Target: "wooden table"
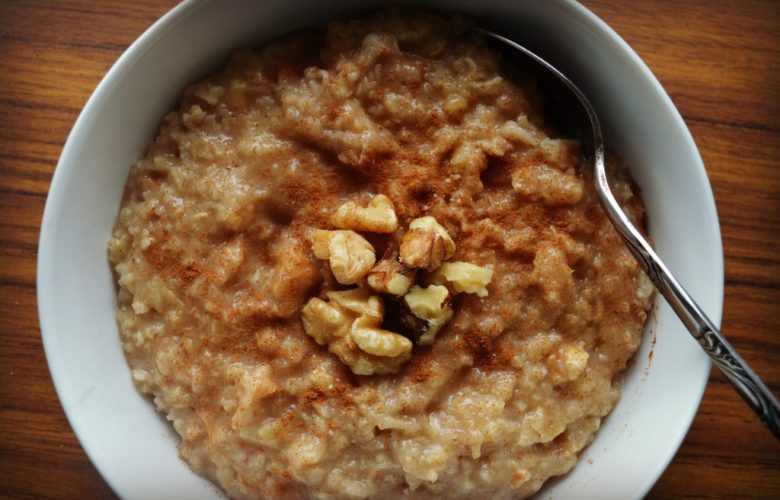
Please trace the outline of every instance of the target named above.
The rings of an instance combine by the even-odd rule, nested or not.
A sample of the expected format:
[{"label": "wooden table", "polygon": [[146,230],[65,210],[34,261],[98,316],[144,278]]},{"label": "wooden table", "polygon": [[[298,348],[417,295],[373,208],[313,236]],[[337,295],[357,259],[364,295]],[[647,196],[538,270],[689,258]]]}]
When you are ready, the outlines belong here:
[{"label": "wooden table", "polygon": [[[72,432],[55,395],[41,345],[35,297],[35,263],[39,225],[50,180],[67,134],[94,87],[128,45],[176,2],[170,0],[118,1],[4,1],[0,1],[0,497],[29,498],[113,497],[112,492],[89,461]],[[640,54],[668,91],[695,137],[710,176],[721,221],[726,263],[724,332],[775,393],[780,393],[780,138],[780,3],[776,0],[663,0],[587,0],[585,4],[614,28]],[[746,496],[780,498],[780,444],[758,422],[720,374],[713,372],[697,417],[675,459],[649,495],[657,498]]]}]

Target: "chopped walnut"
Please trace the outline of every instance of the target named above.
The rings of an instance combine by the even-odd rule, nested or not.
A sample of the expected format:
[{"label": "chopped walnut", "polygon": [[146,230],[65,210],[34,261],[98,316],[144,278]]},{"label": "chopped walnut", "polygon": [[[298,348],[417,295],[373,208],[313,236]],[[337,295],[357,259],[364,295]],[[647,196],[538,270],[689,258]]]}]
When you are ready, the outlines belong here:
[{"label": "chopped walnut", "polygon": [[447,286],[452,293],[473,293],[480,297],[484,297],[488,295],[487,286],[491,281],[493,273],[491,269],[466,262],[455,261],[442,263],[430,277],[431,282],[435,284]]},{"label": "chopped walnut", "polygon": [[[389,251],[376,266],[373,246],[352,229],[373,232],[393,232],[398,224],[392,202],[385,195],[376,195],[365,208],[352,201],[341,206],[332,221],[340,230],[314,230],[311,235],[312,251],[318,259],[328,260],[333,275],[340,284],[361,284],[349,290],[326,292],[326,300],[312,298],[301,311],[304,330],[320,345],[325,345],[358,375],[394,373],[410,358],[413,343],[425,346],[431,344],[438,333],[453,316],[452,295],[458,293],[473,293],[485,298],[493,273],[491,269],[464,262],[443,262],[455,255],[456,245],[446,230],[431,215],[413,219],[401,240],[399,252]],[[430,286],[422,287],[414,284],[418,268],[429,272]],[[385,318],[385,305],[390,314]],[[386,302],[378,294],[384,294]]]},{"label": "chopped walnut", "polygon": [[358,283],[374,266],[376,259],[373,246],[361,236],[353,231],[343,230],[330,231],[322,230],[315,230],[311,237],[313,254],[319,259],[328,260],[333,274],[338,282],[345,285]]},{"label": "chopped walnut", "polygon": [[332,291],[325,293],[328,300],[347,311],[363,316],[369,316],[381,320],[384,314],[384,308],[382,300],[379,296],[374,295],[368,290],[360,288],[354,288],[341,291]]},{"label": "chopped walnut", "polygon": [[351,371],[357,375],[388,374],[398,372],[401,366],[411,358],[411,342],[409,345],[409,351],[404,354],[395,357],[381,356],[377,356],[367,353],[358,347],[352,336],[347,336],[343,342],[337,342],[329,346],[329,350],[333,353],[337,355],[342,362],[349,366]]},{"label": "chopped walnut", "polygon": [[350,290],[326,292],[327,302],[315,297],[309,300],[302,310],[302,320],[305,332],[321,345],[327,345],[330,352],[334,353],[358,375],[382,374],[396,372],[411,356],[412,342],[403,336],[380,328],[384,311],[382,299],[369,291],[361,288],[355,288]]},{"label": "chopped walnut", "polygon": [[411,341],[404,336],[382,329],[375,323],[371,317],[363,316],[354,321],[350,332],[352,337],[360,349],[375,356],[394,357],[405,355],[411,351],[412,345]]},{"label": "chopped walnut", "polygon": [[372,198],[367,207],[363,207],[354,201],[347,202],[340,206],[336,213],[332,218],[332,222],[336,227],[358,231],[363,231],[377,233],[392,233],[398,228],[398,222],[392,201],[387,196],[380,194]]},{"label": "chopped walnut", "polygon": [[350,317],[341,308],[333,306],[318,298],[314,297],[308,301],[302,310],[302,320],[306,333],[313,338],[320,345],[326,345],[344,336],[350,323]]},{"label": "chopped walnut", "polygon": [[367,276],[367,284],[377,292],[389,294],[395,296],[402,296],[407,293],[414,281],[414,271],[410,269],[393,257],[384,259],[375,266],[371,270]]},{"label": "chopped walnut", "polygon": [[409,230],[402,238],[400,249],[400,260],[409,267],[425,269],[431,271],[437,268],[443,261],[452,257],[455,251],[455,243],[444,228],[430,215],[412,220],[409,226]]},{"label": "chopped walnut", "polygon": [[404,297],[404,302],[415,316],[423,320],[427,323],[425,331],[417,342],[421,345],[428,345],[432,343],[436,335],[446,324],[453,317],[453,310],[451,306],[450,295],[449,291],[446,287],[438,285],[432,285],[425,288],[416,285]]}]

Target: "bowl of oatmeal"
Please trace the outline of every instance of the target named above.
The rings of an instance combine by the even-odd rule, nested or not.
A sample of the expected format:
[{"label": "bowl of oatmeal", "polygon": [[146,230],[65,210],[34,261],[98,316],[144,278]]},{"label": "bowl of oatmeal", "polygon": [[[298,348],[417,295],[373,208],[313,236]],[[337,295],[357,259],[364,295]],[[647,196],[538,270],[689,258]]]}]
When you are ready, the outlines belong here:
[{"label": "bowl of oatmeal", "polygon": [[[658,300],[598,207],[590,172],[581,163],[577,140],[558,133],[543,115],[544,90],[533,81],[509,79],[496,54],[468,29],[469,19],[515,38],[556,63],[587,91],[604,122],[614,189],[629,216],[644,224],[659,252],[710,314],[719,318],[722,296],[722,264],[717,217],[703,166],[684,123],[655,79],[617,35],[581,6],[566,2],[538,2],[426,5],[433,12],[344,2],[325,7],[302,2],[242,4],[191,2],[177,7],[142,36],[117,63],[89,101],[66,144],[46,205],[39,259],[41,325],[51,371],[66,413],[89,455],[120,497],[438,497],[523,497],[536,493],[571,498],[609,492],[621,497],[640,497],[652,485],[675,451],[694,415],[710,364],[665,304]],[[148,69],[166,65],[165,75]]]}]

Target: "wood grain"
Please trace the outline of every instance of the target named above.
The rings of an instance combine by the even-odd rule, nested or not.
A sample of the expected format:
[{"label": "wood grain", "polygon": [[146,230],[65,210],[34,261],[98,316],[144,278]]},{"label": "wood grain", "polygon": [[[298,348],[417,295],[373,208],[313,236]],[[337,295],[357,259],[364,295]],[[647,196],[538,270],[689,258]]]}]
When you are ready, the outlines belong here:
[{"label": "wood grain", "polygon": [[[105,72],[129,44],[176,2],[168,0],[122,1],[0,1],[0,498],[112,498],[112,492],[88,460],[65,419],[50,380],[41,344],[35,298],[35,259],[40,221],[50,180],[65,139],[81,108]],[[780,393],[780,170],[780,1],[697,0],[585,0],[585,4],[612,26],[643,58],[678,106],[698,145],[710,177],[720,217],[726,263],[726,286],[723,330],[754,369],[776,393]],[[680,450],[649,496],[653,498],[780,497],[780,444],[762,427],[720,374],[713,372],[698,414]]]}]

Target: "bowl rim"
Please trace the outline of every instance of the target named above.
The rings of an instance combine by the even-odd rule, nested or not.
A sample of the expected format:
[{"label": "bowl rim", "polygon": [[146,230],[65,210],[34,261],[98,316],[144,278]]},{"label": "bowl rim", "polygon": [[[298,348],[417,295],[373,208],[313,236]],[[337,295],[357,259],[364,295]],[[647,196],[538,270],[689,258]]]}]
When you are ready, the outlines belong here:
[{"label": "bowl rim", "polygon": [[69,424],[90,461],[115,494],[121,497],[121,490],[118,486],[118,481],[107,468],[105,463],[98,459],[96,451],[86,438],[90,430],[79,424],[74,407],[73,397],[65,388],[65,369],[63,361],[55,355],[54,342],[57,326],[53,317],[52,305],[56,299],[49,280],[53,269],[53,256],[57,250],[52,235],[56,221],[56,208],[63,205],[66,196],[64,180],[76,166],[72,159],[76,154],[74,143],[92,115],[100,109],[112,90],[125,75],[132,62],[142,57],[147,48],[176,25],[182,16],[205,3],[203,0],[183,0],[158,19],[127,47],[106,73],[92,92],[73,125],[64,144],[52,177],[45,203],[39,235],[36,275],[36,293],[40,330],[47,364],[56,393]]},{"label": "bowl rim", "polygon": [[[72,395],[64,387],[65,374],[63,364],[54,353],[54,340],[58,331],[51,304],[57,299],[52,290],[53,255],[57,252],[56,243],[51,236],[56,222],[56,208],[64,205],[67,196],[64,181],[75,167],[77,138],[106,100],[121,79],[125,77],[132,62],[142,57],[149,47],[170,30],[188,13],[207,4],[211,0],[184,0],[167,12],[150,26],[124,51],[94,89],[75,122],[64,145],[50,184],[44,209],[39,236],[36,275],[36,291],[40,330],[47,363],[56,392],[69,423],[89,459],[115,493],[119,494],[118,481],[97,456],[87,437],[90,430],[79,425]],[[584,6],[573,0],[553,0],[571,9],[584,22],[589,23],[606,43],[616,44],[642,74],[643,78],[650,83],[671,111],[674,119],[685,135],[684,139],[699,160],[692,171],[699,186],[703,187],[707,212],[714,222],[713,232],[709,236],[718,260],[716,269],[712,270],[717,288],[717,303],[710,308],[711,318],[718,327],[721,323],[723,308],[724,265],[720,225],[712,189],[698,149],[692,136],[680,113],[663,87],[641,58],[608,24]],[[645,496],[668,466],[686,435],[697,412],[708,381],[711,365],[708,360],[702,364],[693,391],[696,395],[696,404],[692,404],[684,420],[684,432],[678,433],[668,455],[659,463],[658,470],[648,475],[647,484],[637,488],[641,497]]]}]

